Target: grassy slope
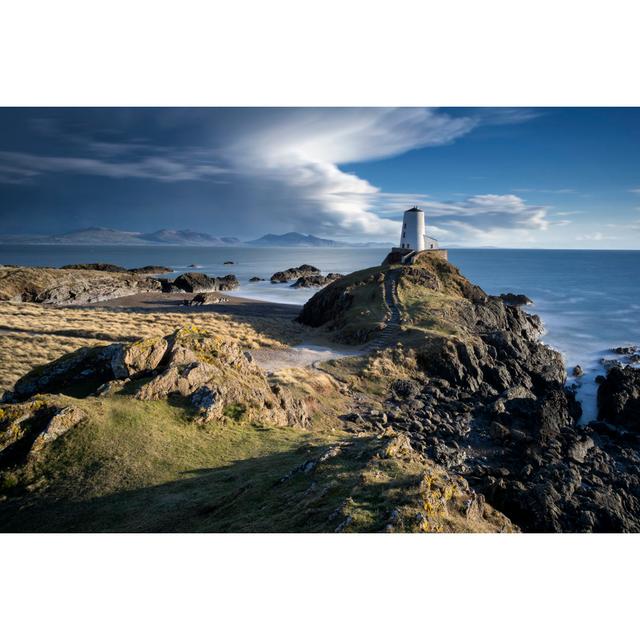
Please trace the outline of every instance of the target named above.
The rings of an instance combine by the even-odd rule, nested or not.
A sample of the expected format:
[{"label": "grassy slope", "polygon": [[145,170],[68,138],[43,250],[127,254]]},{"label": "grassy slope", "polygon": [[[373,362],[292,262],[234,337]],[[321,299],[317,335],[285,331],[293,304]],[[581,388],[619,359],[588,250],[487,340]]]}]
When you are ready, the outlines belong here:
[{"label": "grassy slope", "polygon": [[[137,401],[127,396],[61,400],[78,405],[88,414],[90,419],[50,444],[21,480],[32,483],[25,493],[23,485],[9,489],[0,505],[0,531],[193,531],[273,532],[278,531],[333,531],[341,525],[347,531],[381,531],[396,510],[395,530],[425,530],[482,531],[510,528],[502,516],[493,512],[486,518],[474,520],[462,515],[467,496],[444,473],[412,452],[401,451],[395,436],[354,435],[330,427],[307,430],[245,423],[231,418],[203,427],[190,422],[187,409],[161,401]],[[338,452],[307,473],[300,466],[331,450],[339,442]]]}]

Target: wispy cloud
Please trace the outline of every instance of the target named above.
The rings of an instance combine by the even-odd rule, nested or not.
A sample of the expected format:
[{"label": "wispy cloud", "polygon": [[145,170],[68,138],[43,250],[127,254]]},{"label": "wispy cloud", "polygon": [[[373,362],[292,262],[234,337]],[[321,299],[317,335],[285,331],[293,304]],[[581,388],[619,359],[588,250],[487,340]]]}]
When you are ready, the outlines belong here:
[{"label": "wispy cloud", "polygon": [[178,159],[169,157],[149,156],[133,161],[108,161],[98,158],[62,156],[48,156],[25,153],[0,151],[0,182],[13,184],[33,181],[35,177],[48,173],[63,173],[100,176],[111,178],[141,178],[169,182],[206,179],[227,172],[224,168],[211,164],[195,161],[184,156]]}]

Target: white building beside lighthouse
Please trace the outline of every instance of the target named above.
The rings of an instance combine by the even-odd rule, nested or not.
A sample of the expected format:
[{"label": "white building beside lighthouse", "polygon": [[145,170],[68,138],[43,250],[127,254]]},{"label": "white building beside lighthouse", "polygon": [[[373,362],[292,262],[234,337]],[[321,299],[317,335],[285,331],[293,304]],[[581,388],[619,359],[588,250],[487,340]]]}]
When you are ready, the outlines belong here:
[{"label": "white building beside lighthouse", "polygon": [[415,251],[421,251],[433,249],[438,249],[438,243],[436,239],[427,236],[425,232],[426,228],[424,211],[415,206],[404,212],[400,243],[400,248]]}]

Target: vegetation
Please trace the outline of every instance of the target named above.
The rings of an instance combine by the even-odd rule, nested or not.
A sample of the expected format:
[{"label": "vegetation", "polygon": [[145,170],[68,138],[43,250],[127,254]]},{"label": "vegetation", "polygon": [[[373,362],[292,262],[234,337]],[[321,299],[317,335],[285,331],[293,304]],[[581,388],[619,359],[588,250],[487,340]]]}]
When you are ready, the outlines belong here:
[{"label": "vegetation", "polygon": [[0,504],[0,529],[6,531],[234,531],[238,532],[301,531],[417,531],[500,530],[510,528],[507,520],[491,511],[481,519],[468,513],[469,489],[413,452],[406,441],[392,433],[362,437],[333,428],[302,429],[246,422],[237,414],[205,426],[194,424],[185,408],[167,401],[139,401],[122,394],[105,398],[63,399],[82,409],[89,419],[46,447],[35,461],[18,472],[5,472],[0,487],[6,498]]},{"label": "vegetation", "polygon": [[35,304],[0,302],[0,392],[10,388],[16,380],[36,366],[47,363],[78,348],[119,341],[129,342],[148,337],[165,335],[187,322],[238,343],[242,348],[251,349],[268,347],[279,348],[298,341],[308,332],[301,324],[265,317],[233,318],[223,313],[197,313],[175,312],[151,313],[95,308],[59,308]]}]

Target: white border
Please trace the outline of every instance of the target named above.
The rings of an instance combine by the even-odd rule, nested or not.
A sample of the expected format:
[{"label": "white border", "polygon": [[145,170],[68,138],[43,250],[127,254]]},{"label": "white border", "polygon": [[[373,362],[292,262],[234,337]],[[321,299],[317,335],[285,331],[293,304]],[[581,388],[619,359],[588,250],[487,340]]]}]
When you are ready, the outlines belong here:
[{"label": "white border", "polygon": [[[24,0],[0,6],[0,105],[392,105],[457,106],[638,105],[638,3],[621,1],[497,0],[436,2],[401,0],[246,1],[222,2]],[[2,542],[2,633],[6,638],[279,638],[547,638],[618,638],[638,634],[635,610],[638,536],[2,536]]]},{"label": "white border", "polygon": [[458,0],[443,3],[423,0],[293,0],[173,1],[115,0],[91,2],[84,0],[24,0],[0,6],[1,105],[130,105],[259,106],[272,105],[507,106],[639,105],[637,77],[639,4],[628,0]]}]

